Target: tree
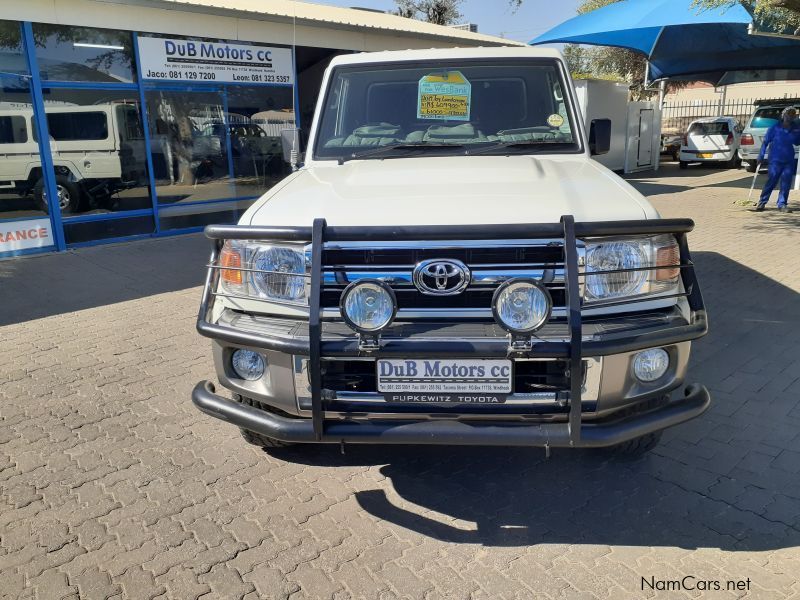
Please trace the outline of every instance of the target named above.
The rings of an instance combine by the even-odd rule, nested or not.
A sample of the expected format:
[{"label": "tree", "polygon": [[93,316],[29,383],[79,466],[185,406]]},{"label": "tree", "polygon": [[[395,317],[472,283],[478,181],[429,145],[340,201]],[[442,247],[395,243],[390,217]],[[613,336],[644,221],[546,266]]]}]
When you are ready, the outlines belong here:
[{"label": "tree", "polygon": [[589,58],[587,49],[581,46],[574,44],[569,44],[564,47],[563,53],[569,72],[576,78],[580,78],[590,71]]},{"label": "tree", "polygon": [[[459,8],[464,0],[395,0],[397,7],[396,14],[403,17],[417,19],[440,25],[451,25],[457,23],[462,17]],[[523,0],[508,0],[510,6],[515,9],[522,5]]]},{"label": "tree", "polygon": [[[628,83],[631,95],[635,100],[647,99],[653,92],[646,89],[647,57],[641,53],[623,48],[600,46],[588,48],[566,45],[565,50],[565,55],[571,74],[577,78],[595,78],[619,81]],[[576,11],[580,14],[585,14],[621,0],[583,0]],[[690,82],[681,81],[667,82],[667,90],[681,89]]]},{"label": "tree", "polygon": [[[742,0],[741,3],[754,13],[757,25],[763,28],[774,30],[780,33],[793,33],[800,36],[800,0]],[[739,4],[741,0],[695,0],[695,4],[701,7],[708,8],[731,6]]]},{"label": "tree", "polygon": [[[564,49],[572,76],[601,78],[628,82],[633,98],[640,99],[648,95],[645,89],[645,79],[647,67],[647,59],[643,54],[627,49],[612,47],[575,48],[569,45]],[[585,0],[578,6],[577,13],[584,14],[590,12],[621,0]],[[580,68],[576,72],[575,67]]]},{"label": "tree", "polygon": [[457,22],[461,19],[461,14],[458,8],[464,0],[395,0],[398,7],[397,14],[402,17],[420,19],[434,24],[443,25],[451,25]]}]

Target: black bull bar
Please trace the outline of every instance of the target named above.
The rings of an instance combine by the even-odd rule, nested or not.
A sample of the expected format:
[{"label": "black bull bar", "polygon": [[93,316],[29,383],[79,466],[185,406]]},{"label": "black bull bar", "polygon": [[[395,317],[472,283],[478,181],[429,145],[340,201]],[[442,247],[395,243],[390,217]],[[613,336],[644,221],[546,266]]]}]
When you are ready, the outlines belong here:
[{"label": "black bull bar", "polygon": [[[665,219],[576,223],[569,214],[554,224],[473,225],[356,227],[327,225],[324,219],[316,219],[311,227],[209,226],[205,230],[213,245],[197,323],[197,331],[206,337],[267,350],[308,357],[312,419],[287,418],[246,406],[217,395],[209,381],[198,382],[191,399],[202,412],[244,428],[286,442],[449,444],[600,447],[612,445],[687,421],[703,413],[711,403],[708,391],[701,385],[688,386],[685,397],[649,412],[608,423],[582,423],[581,377],[570,376],[568,421],[564,423],[495,423],[438,419],[434,422],[326,420],[322,397],[321,362],[323,356],[359,356],[359,343],[325,340],[322,335],[322,258],[326,242],[359,241],[536,240],[563,239],[568,342],[538,342],[512,355],[519,357],[565,358],[571,374],[580,373],[584,354],[606,355],[696,339],[708,332],[706,313],[686,238],[695,225],[691,219]],[[679,269],[684,291],[658,298],[686,298],[692,317],[687,324],[619,340],[589,341],[582,340],[580,280],[577,239],[673,234],[678,241],[680,264],[606,271],[602,273],[663,269]],[[212,323],[210,317],[221,269],[218,260],[224,240],[245,240],[298,243],[311,241],[308,341],[256,334]],[[466,348],[459,342],[419,343],[420,347],[389,341],[380,343],[369,356],[451,356],[509,356],[508,342]],[[603,302],[602,307],[626,305],[652,298]]]}]

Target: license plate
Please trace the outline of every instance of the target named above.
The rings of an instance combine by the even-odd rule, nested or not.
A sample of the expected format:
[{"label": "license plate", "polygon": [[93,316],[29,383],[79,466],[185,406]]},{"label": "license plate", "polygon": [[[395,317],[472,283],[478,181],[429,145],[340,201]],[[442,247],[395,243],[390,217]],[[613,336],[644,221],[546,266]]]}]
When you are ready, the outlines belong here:
[{"label": "license plate", "polygon": [[[512,390],[512,361],[504,359],[379,359],[377,363],[377,386],[379,392],[405,397],[419,394],[422,399],[418,400],[400,398],[394,401],[447,402],[467,402],[469,399],[459,399],[458,396],[468,395],[487,396],[510,394]],[[438,400],[425,399],[429,396],[443,398]]]},{"label": "license plate", "polygon": [[713,157],[713,153],[700,153],[696,156],[698,156],[698,158],[702,158],[704,159],[711,158]]}]

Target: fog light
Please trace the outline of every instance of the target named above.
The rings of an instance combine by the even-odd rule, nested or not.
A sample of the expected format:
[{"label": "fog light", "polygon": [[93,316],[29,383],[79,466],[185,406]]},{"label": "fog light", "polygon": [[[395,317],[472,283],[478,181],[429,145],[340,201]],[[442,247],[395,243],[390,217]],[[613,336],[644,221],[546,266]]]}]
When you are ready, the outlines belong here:
[{"label": "fog light", "polygon": [[531,333],[539,329],[549,320],[552,307],[552,301],[549,291],[536,280],[530,279],[516,278],[506,282],[497,289],[493,297],[492,308],[494,317],[497,323],[506,330],[512,333]]},{"label": "fog light", "polygon": [[397,304],[394,292],[387,284],[379,280],[368,279],[352,283],[343,292],[340,301],[340,309],[345,322],[353,329],[361,333],[376,333],[385,328],[393,321],[397,311]]},{"label": "fog light", "polygon": [[643,351],[635,355],[633,366],[634,375],[642,382],[652,382],[658,380],[666,373],[669,366],[669,356],[667,352],[660,348],[656,348]]},{"label": "fog light", "polygon": [[242,379],[250,381],[254,381],[259,379],[263,376],[265,369],[265,363],[263,357],[259,354],[250,350],[239,349],[234,351],[231,358],[231,365],[235,373]]}]

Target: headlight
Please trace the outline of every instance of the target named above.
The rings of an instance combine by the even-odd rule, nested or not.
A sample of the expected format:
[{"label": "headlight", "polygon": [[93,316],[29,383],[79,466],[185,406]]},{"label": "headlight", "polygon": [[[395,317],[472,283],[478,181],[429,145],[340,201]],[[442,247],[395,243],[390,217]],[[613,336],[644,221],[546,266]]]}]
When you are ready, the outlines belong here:
[{"label": "headlight", "polygon": [[252,272],[252,280],[255,290],[259,296],[266,298],[294,302],[305,300],[305,257],[304,253],[294,248],[277,246],[260,247],[254,254],[251,263],[253,269],[264,272]]},{"label": "headlight", "polygon": [[397,304],[393,290],[384,282],[377,280],[361,280],[351,284],[343,291],[340,302],[341,313],[346,323],[353,329],[362,333],[376,333],[391,324],[397,312]]},{"label": "headlight", "polygon": [[221,268],[220,283],[223,292],[238,296],[248,296],[258,300],[276,301],[290,304],[307,305],[307,292],[306,257],[305,248],[301,246],[280,246],[227,240],[224,245],[220,254],[219,263]]},{"label": "headlight", "polygon": [[496,290],[493,299],[492,308],[495,319],[500,326],[512,333],[531,333],[541,328],[548,320],[551,314],[552,302],[551,296],[546,288],[534,280],[517,278],[507,281]]},{"label": "headlight", "polygon": [[680,263],[679,251],[675,237],[670,235],[660,235],[655,237],[625,240],[612,240],[595,243],[587,242],[585,269],[585,298],[587,302],[627,298],[649,294],[669,293],[677,291],[680,268],[669,268],[647,269],[651,267],[671,267]]}]

